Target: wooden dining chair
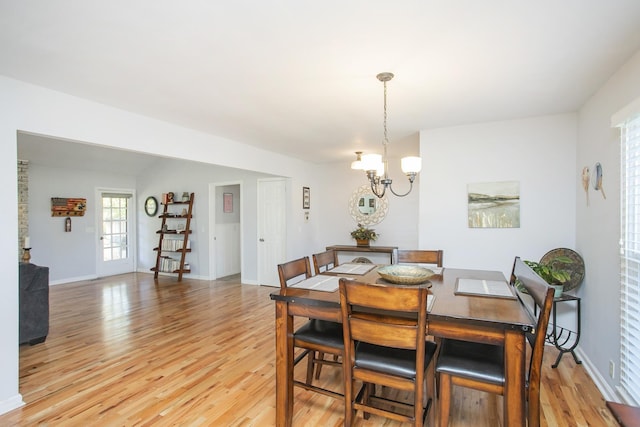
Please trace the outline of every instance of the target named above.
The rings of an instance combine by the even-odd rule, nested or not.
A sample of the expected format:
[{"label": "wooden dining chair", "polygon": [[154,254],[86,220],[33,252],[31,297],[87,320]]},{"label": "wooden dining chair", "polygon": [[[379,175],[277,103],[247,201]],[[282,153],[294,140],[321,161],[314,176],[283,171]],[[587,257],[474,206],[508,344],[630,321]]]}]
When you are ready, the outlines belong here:
[{"label": "wooden dining chair", "polygon": [[[340,279],[340,300],[344,334],[345,425],[349,427],[353,423],[357,410],[361,410],[365,418],[373,414],[404,422],[410,422],[416,426],[423,426],[428,413],[434,420],[432,406],[434,391],[434,366],[432,362],[436,349],[436,343],[426,340],[427,310],[427,289],[419,286],[394,286],[360,283],[354,280]],[[413,395],[413,403],[400,402],[381,395],[376,395],[375,385],[401,390]],[[361,389],[355,393],[356,381],[363,383]]]},{"label": "wooden dining chair", "polygon": [[[504,346],[447,339],[442,339],[436,366],[436,373],[439,385],[439,414],[441,427],[448,426],[451,401],[452,385],[457,385],[500,395],[504,395],[505,373]],[[539,313],[534,333],[527,334],[527,339],[532,348],[525,393],[528,402],[527,415],[529,427],[540,427],[540,382],[546,332],[553,303],[554,289],[550,286],[523,262],[516,256],[512,276],[512,282],[519,281],[523,290],[533,299]],[[517,291],[520,302],[525,306],[524,297]]]},{"label": "wooden dining chair", "polygon": [[[343,354],[344,347],[342,327],[339,323],[316,319],[311,319],[295,331],[293,336],[294,346],[304,350],[294,361],[294,366],[307,356],[307,370],[305,382],[294,380],[294,385],[335,398],[343,399],[343,394],[316,386],[312,384],[314,368],[327,365],[342,367],[340,359]],[[300,281],[312,276],[310,265],[308,256],[277,265],[281,288],[284,289]],[[324,360],[325,353],[336,356],[333,360]]]},{"label": "wooden dining chair", "polygon": [[432,264],[436,265],[438,267],[442,267],[443,263],[443,250],[398,250],[397,257],[397,263],[409,263]]},{"label": "wooden dining chair", "polygon": [[326,271],[339,265],[338,262],[337,252],[333,250],[328,250],[323,252],[314,254],[312,255],[315,273],[315,274],[319,274]]}]

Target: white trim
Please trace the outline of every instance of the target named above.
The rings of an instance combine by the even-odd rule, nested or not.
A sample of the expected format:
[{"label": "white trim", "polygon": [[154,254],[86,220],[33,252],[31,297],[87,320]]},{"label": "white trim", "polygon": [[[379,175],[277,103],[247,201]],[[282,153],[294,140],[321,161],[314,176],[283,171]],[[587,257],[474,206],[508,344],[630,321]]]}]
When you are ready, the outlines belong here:
[{"label": "white trim", "polygon": [[633,116],[640,114],[640,98],[637,98],[617,112],[612,115],[611,120],[611,127],[621,127],[627,120]]},{"label": "white trim", "polygon": [[93,275],[89,275],[74,277],[66,278],[55,281],[50,281],[49,286],[51,286],[63,284],[77,282],[82,281],[86,281],[95,280],[99,277],[95,274],[91,274]]},{"label": "white trim", "polygon": [[[579,347],[574,351],[578,357],[578,359],[582,361],[582,365],[600,392],[605,400],[614,401],[618,401],[619,399],[614,389],[610,387],[608,383],[584,352]],[[571,357],[571,354],[566,354],[562,357]]]},{"label": "white trim", "polygon": [[25,403],[22,399],[21,393],[10,398],[0,402],[0,414],[4,414],[8,412],[18,408],[25,405]]}]

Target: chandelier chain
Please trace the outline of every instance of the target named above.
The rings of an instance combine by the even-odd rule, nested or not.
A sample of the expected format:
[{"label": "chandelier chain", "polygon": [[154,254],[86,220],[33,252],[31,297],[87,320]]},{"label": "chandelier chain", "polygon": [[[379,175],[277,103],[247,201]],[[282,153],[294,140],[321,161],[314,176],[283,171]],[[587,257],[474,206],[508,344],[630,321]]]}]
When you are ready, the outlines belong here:
[{"label": "chandelier chain", "polygon": [[[387,72],[383,72],[376,76],[379,81],[383,82],[384,93],[383,100],[383,129],[384,133],[383,146],[383,154],[382,159],[376,155],[369,155],[373,160],[367,159],[366,164],[365,171],[370,182],[371,191],[379,198],[384,198],[387,187],[395,196],[403,197],[410,193],[413,187],[414,180],[421,167],[421,161],[418,157],[416,163],[416,157],[406,157],[402,159],[402,168],[409,181],[409,188],[406,192],[401,194],[394,191],[392,184],[392,180],[389,176],[388,159],[387,152],[389,139],[388,138],[387,115],[388,117],[387,104],[387,82],[394,77],[393,73]],[[383,171],[380,176],[377,173],[381,168],[381,166]],[[407,160],[407,166],[405,169],[405,160]]]}]

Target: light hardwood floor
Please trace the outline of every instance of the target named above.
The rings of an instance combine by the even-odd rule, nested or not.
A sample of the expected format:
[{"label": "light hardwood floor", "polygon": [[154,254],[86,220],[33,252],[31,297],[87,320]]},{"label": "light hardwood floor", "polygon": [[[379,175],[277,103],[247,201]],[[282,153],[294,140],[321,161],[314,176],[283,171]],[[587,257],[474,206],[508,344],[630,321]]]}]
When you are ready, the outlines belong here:
[{"label": "light hardwood floor", "polygon": [[[0,426],[135,426],[271,426],[275,421],[274,306],[268,295],[276,289],[240,284],[238,280],[200,281],[186,279],[179,283],[173,278],[161,277],[158,283],[154,283],[152,274],[139,273],[55,286],[50,290],[50,333],[45,343],[20,347],[20,392],[27,405],[0,416]],[[542,423],[548,426],[617,426],[605,405],[605,401],[583,368],[565,356],[557,369],[549,367],[558,353],[548,347],[543,370]],[[501,397],[455,388],[450,426],[496,427],[501,425]],[[295,388],[294,426],[341,426],[343,421],[343,405],[337,400]],[[340,387],[340,371],[327,367],[323,370],[321,382]],[[358,413],[356,426],[395,426],[399,424],[373,416],[366,422]],[[302,364],[295,369],[297,378],[305,376]]]}]

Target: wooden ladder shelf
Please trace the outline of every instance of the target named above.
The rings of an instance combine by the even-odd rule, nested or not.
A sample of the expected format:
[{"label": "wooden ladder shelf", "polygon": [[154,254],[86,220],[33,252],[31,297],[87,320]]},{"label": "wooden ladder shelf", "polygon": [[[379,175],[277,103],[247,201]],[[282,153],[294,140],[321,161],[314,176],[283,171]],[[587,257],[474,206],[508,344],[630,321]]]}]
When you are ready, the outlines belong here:
[{"label": "wooden ladder shelf", "polygon": [[[178,274],[178,281],[181,281],[184,273],[190,273],[190,266],[185,267],[185,262],[186,254],[191,252],[189,237],[191,233],[191,222],[193,209],[194,193],[190,193],[189,201],[176,201],[162,204],[164,205],[163,213],[158,217],[162,219],[161,228],[156,232],[159,236],[159,240],[158,247],[154,248],[157,254],[155,267],[150,269],[154,272],[154,279],[157,279],[160,272]],[[163,254],[164,253],[174,253],[179,254],[179,261]],[[182,238],[165,237],[170,235],[178,236],[182,236]],[[175,226],[175,229],[169,229],[170,225]]]}]

